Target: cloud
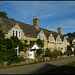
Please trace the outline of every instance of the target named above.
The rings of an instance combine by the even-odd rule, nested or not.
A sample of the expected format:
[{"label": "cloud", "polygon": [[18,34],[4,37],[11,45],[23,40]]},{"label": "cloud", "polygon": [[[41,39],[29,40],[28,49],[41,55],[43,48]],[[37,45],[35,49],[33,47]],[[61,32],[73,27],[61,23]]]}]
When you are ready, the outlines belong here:
[{"label": "cloud", "polygon": [[53,28],[49,26],[46,26],[46,30],[47,29],[51,31],[55,31],[55,33],[57,29],[55,25]]},{"label": "cloud", "polygon": [[[15,13],[20,14],[22,15],[18,15],[25,19],[31,19],[34,17],[32,16],[37,16],[39,18],[46,18],[50,17],[59,16],[70,13],[75,12],[75,10],[71,10],[73,9],[69,7],[73,7],[71,6],[75,7],[75,3],[71,2],[63,2],[61,1],[57,2],[57,1],[54,2],[52,1],[53,2],[49,1],[45,2],[47,1],[21,1],[23,2],[19,1],[10,1],[9,3],[8,1],[10,8],[11,6],[12,11],[13,9]],[[13,13],[11,12],[11,14],[15,14]]]},{"label": "cloud", "polygon": [[[53,31],[56,31],[58,26],[61,25],[62,29],[66,31],[67,30],[68,32],[68,29],[72,29],[71,30],[75,28],[75,17],[74,19],[75,14],[74,16],[75,10],[75,1],[4,1],[6,2],[2,1],[4,2],[1,1],[1,2],[4,7],[3,9],[7,11],[8,13],[8,18],[10,15],[10,17],[15,19],[17,20],[25,23],[25,22],[29,24],[30,23],[31,25],[32,21],[32,20],[34,17],[35,16],[41,20],[42,22],[42,24],[41,24],[43,27]],[[51,27],[46,27],[47,25],[51,25]]]},{"label": "cloud", "polygon": [[75,28],[75,19],[67,19],[60,21],[62,27],[66,29],[71,28],[69,29]]}]

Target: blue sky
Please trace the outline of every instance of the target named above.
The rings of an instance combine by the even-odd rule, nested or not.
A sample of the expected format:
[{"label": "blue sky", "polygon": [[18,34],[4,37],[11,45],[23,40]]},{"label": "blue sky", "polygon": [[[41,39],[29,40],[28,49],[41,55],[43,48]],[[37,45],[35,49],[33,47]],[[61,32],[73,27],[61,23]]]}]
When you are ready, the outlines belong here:
[{"label": "blue sky", "polygon": [[62,30],[62,34],[65,34],[70,32],[72,32],[70,33],[75,32],[75,1],[0,1],[1,7],[0,11],[1,9],[1,11],[5,11],[8,15],[6,15],[10,18],[12,18],[18,21],[32,25],[33,25],[33,19],[35,15],[37,18],[39,18],[39,27],[51,30],[57,32],[58,25],[59,26],[61,26]]}]

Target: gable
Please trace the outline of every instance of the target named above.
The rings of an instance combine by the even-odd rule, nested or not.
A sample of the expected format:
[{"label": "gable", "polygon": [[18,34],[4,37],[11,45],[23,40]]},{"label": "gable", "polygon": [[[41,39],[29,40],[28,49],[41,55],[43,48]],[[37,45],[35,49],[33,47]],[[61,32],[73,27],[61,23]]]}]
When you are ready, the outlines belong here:
[{"label": "gable", "polygon": [[[59,34],[58,35],[56,38],[56,42],[58,43],[62,43],[62,40]],[[60,42],[58,42],[58,37],[60,40]]]},{"label": "gable", "polygon": [[[49,42],[55,42],[54,35],[53,37],[52,32],[48,38]],[[50,39],[51,36],[53,41],[50,41],[51,37]]]},{"label": "gable", "polygon": [[44,35],[44,39],[46,39],[46,36],[44,32],[43,31],[42,29],[38,34],[37,37],[39,40],[39,35]]}]

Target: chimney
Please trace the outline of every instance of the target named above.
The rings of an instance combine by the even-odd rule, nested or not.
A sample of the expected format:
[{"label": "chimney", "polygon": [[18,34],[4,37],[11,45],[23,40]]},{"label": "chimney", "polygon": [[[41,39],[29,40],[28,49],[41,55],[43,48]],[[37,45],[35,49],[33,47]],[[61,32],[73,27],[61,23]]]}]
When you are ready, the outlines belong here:
[{"label": "chimney", "polygon": [[33,21],[33,26],[37,26],[35,27],[39,28],[39,20],[38,17],[37,19],[35,15]]},{"label": "chimney", "polygon": [[59,26],[58,29],[58,33],[61,34],[62,34],[61,30],[61,26]]}]

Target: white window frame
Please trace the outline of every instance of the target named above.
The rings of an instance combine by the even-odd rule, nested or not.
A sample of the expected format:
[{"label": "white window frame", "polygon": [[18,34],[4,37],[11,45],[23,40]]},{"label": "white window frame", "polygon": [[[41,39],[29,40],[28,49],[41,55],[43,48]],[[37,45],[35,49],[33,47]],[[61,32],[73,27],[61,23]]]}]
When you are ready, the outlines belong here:
[{"label": "white window frame", "polygon": [[57,38],[58,44],[60,41],[60,37]]},{"label": "white window frame", "polygon": [[[17,36],[18,38],[21,38],[21,31],[23,30],[16,29],[12,29],[12,35],[14,38],[16,35],[16,30],[17,32]],[[13,35],[13,30],[14,31],[14,37]],[[19,31],[20,33],[20,37],[19,36]]]},{"label": "white window frame", "polygon": [[67,51],[67,47],[65,47],[65,51]]},{"label": "white window frame", "polygon": [[44,40],[44,34],[39,34],[39,39]]},{"label": "white window frame", "polygon": [[54,37],[50,36],[50,42],[53,42],[53,38]]},{"label": "white window frame", "polygon": [[65,38],[64,41],[65,44],[67,42]]}]

